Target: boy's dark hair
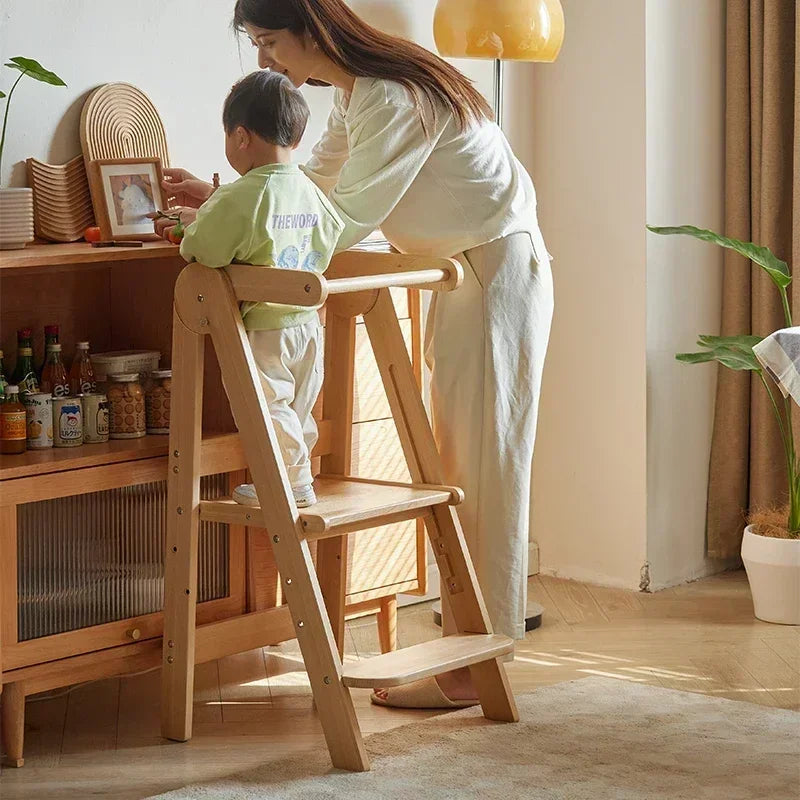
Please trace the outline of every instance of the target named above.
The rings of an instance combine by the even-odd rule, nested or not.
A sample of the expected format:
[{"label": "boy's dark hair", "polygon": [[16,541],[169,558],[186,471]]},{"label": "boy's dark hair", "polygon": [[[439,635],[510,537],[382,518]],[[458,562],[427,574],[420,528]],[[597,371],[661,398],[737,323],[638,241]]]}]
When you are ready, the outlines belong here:
[{"label": "boy's dark hair", "polygon": [[286,76],[266,70],[259,70],[244,77],[234,85],[225,102],[223,110],[223,127],[229,135],[235,128],[240,126],[273,144],[286,147],[292,147],[298,144],[302,138],[309,118],[309,108],[303,96]]}]

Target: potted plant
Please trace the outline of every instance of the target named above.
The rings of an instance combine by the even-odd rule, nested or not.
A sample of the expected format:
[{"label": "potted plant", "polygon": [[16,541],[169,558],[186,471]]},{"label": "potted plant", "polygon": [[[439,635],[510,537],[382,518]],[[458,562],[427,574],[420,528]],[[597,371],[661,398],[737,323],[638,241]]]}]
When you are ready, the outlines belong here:
[{"label": "potted plant", "polygon": [[[730,369],[753,372],[758,377],[768,395],[781,436],[787,469],[789,505],[786,510],[752,510],[745,529],[741,552],[750,584],[756,616],[763,621],[800,625],[800,466],[791,419],[791,401],[776,390],[771,375],[762,366],[753,350],[763,339],[757,336],[743,335],[726,337],[700,336],[698,344],[702,351],[677,355],[677,360],[692,364],[715,361]],[[780,294],[787,328],[793,325],[787,290],[793,278],[787,263],[777,258],[768,248],[722,236],[711,231],[690,226],[668,227],[648,227],[652,232],[664,235],[680,234],[687,235],[734,250],[762,268],[770,278]]]},{"label": "potted plant", "polygon": [[[0,249],[20,249],[34,239],[34,230],[33,193],[31,188],[0,188]],[[0,90],[0,100],[5,99],[5,108],[3,116],[2,132],[0,136],[0,175],[11,99],[16,88],[22,78],[28,76],[42,82],[57,86],[66,86],[63,80],[52,72],[47,70],[35,60],[23,57],[13,57],[5,66],[20,73],[7,95]]]}]

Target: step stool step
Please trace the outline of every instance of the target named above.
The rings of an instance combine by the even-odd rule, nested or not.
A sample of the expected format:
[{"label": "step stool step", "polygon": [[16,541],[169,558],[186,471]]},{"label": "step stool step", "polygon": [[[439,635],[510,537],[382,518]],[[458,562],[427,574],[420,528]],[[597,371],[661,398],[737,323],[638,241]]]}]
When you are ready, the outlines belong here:
[{"label": "step stool step", "polygon": [[463,667],[493,659],[513,652],[514,644],[511,638],[497,634],[458,634],[441,638],[377,656],[344,665],[342,681],[345,685],[352,688],[385,688],[401,685]]},{"label": "step stool step", "polygon": [[[310,540],[328,537],[424,515],[426,509],[442,504],[458,504],[463,498],[463,493],[455,487],[397,483],[328,476],[315,479],[314,486],[318,501],[314,506],[298,511],[306,536]],[[261,508],[240,505],[228,497],[213,501],[200,501],[200,516],[201,520],[266,528]]]}]

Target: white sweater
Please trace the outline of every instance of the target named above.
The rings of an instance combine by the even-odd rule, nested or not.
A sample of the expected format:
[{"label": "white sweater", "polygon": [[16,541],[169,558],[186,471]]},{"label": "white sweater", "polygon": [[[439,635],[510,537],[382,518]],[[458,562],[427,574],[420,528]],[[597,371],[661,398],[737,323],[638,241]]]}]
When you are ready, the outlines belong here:
[{"label": "white sweater", "polygon": [[424,132],[420,113],[410,92],[398,83],[383,79],[357,78],[351,96],[337,89],[328,127],[303,170],[327,195],[346,226],[337,249],[347,249],[380,227],[388,240],[401,252],[448,257],[514,233],[530,232],[537,262],[549,258],[537,222],[535,191],[531,179],[516,157],[500,128],[491,121],[476,122],[460,133],[456,118],[441,105],[434,121],[431,107],[424,102],[428,135]]}]

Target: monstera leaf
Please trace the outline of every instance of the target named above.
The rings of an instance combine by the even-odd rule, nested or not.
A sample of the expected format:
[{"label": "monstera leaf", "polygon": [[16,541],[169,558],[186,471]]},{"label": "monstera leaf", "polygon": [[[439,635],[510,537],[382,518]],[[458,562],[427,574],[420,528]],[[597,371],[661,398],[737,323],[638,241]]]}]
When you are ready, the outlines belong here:
[{"label": "monstera leaf", "polygon": [[701,229],[694,226],[686,225],[673,227],[663,227],[647,226],[650,231],[663,235],[687,235],[731,249],[752,261],[765,270],[775,284],[781,289],[788,287],[792,279],[787,263],[778,258],[767,248],[721,235],[706,229]]}]

